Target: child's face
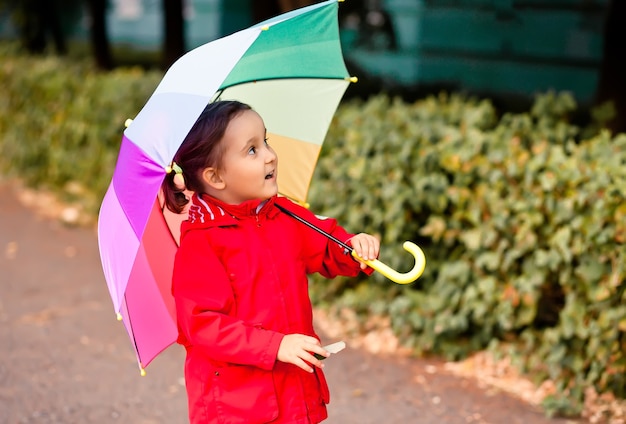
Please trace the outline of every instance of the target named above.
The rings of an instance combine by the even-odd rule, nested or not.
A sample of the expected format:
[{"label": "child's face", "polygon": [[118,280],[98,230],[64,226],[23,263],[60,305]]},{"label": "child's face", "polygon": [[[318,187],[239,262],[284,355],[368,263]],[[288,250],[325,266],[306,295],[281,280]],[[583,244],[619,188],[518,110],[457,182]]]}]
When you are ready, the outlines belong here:
[{"label": "child's face", "polygon": [[225,149],[221,169],[219,173],[225,185],[219,196],[221,200],[231,204],[238,204],[248,200],[270,198],[278,192],[277,179],[277,156],[273,149],[266,143],[266,131],[264,123],[259,114],[251,110],[246,110],[231,120],[225,132],[222,142]]}]

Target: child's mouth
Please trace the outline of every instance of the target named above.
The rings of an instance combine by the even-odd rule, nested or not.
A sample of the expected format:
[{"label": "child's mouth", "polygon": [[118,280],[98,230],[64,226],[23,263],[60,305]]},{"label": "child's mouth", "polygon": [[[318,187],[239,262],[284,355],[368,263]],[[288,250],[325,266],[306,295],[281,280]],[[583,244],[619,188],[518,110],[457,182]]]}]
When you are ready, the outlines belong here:
[{"label": "child's mouth", "polygon": [[272,179],[274,175],[274,171],[272,171],[272,172],[266,175],[265,178],[267,180]]}]

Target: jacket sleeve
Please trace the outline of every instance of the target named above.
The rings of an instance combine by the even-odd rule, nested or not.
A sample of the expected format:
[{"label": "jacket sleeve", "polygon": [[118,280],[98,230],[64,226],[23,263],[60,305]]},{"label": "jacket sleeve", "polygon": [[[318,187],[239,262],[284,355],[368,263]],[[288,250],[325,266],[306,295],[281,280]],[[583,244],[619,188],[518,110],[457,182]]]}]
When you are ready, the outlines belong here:
[{"label": "jacket sleeve", "polygon": [[[301,223],[296,222],[297,230],[303,243],[302,250],[306,265],[308,274],[317,272],[327,278],[332,278],[338,275],[349,276],[357,276],[361,270],[360,263],[353,258],[348,250],[325,236]],[[280,204],[291,211],[350,247],[350,239],[355,235],[348,232],[338,224],[334,218],[322,218],[315,215],[309,210],[291,202],[284,202]],[[369,276],[374,270],[368,266],[363,272]]]},{"label": "jacket sleeve", "polygon": [[191,231],[185,237],[186,239],[177,252],[174,267],[172,291],[174,296],[181,343],[205,350],[207,355],[217,361],[256,366],[263,369],[272,369],[276,360],[279,346],[284,334],[259,328],[233,317],[235,305],[234,295],[226,271],[211,248],[206,238],[205,231]]}]

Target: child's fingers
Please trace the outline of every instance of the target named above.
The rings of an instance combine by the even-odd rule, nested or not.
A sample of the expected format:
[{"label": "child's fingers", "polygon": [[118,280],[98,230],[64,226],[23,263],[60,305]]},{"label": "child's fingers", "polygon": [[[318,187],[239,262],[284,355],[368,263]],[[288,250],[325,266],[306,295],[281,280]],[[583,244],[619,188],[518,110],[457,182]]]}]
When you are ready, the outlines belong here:
[{"label": "child's fingers", "polygon": [[303,354],[299,356],[307,362],[319,368],[323,367],[322,361],[315,356],[318,355],[321,357],[326,358],[330,356],[330,353],[323,348],[322,348],[317,339],[315,339],[316,343],[304,346]]},{"label": "child's fingers", "polygon": [[364,247],[364,243],[359,236],[355,236],[351,241],[352,246],[354,250],[358,257],[364,260],[369,260],[369,258],[366,253],[366,249]]},{"label": "child's fingers", "polygon": [[324,357],[328,357],[330,354],[325,350],[319,346],[313,345],[309,345],[301,351],[293,361],[293,364],[310,373],[314,371],[311,365],[319,368],[323,368],[324,364],[318,359],[312,353],[318,354]]},{"label": "child's fingers", "polygon": [[311,345],[320,347],[321,349],[321,344],[319,340],[317,338],[310,336],[303,335],[302,338],[303,342],[304,342]]},{"label": "child's fingers", "polygon": [[302,359],[300,358],[296,358],[295,360],[291,362],[292,364],[297,366],[305,371],[309,373],[311,373],[313,372],[313,368]]},{"label": "child's fingers", "polygon": [[308,361],[319,367],[322,365],[321,360],[329,357],[330,353],[320,346],[314,346],[309,349],[307,349],[307,351],[310,355],[310,356],[314,358],[318,363],[314,363],[313,361],[309,361],[309,358],[304,358]]},{"label": "child's fingers", "polygon": [[322,362],[313,355],[317,354],[327,358],[330,354],[326,350],[322,348],[320,342],[317,338],[300,334],[292,334],[284,336],[279,347],[277,358],[279,361],[293,364],[308,372],[313,372],[311,365],[321,368],[323,367]]},{"label": "child's fingers", "polygon": [[378,240],[374,237],[366,234],[359,234],[351,239],[352,246],[359,257],[365,260],[372,260],[378,258],[379,248],[379,244]]},{"label": "child's fingers", "polygon": [[[304,352],[301,358],[301,359],[307,363],[318,368],[322,368],[325,366],[324,365],[320,359],[318,359],[312,354],[308,352]],[[319,354],[321,355],[325,357],[326,357],[327,352],[326,354]],[[314,371],[310,368],[309,369],[309,373],[310,372]]]}]

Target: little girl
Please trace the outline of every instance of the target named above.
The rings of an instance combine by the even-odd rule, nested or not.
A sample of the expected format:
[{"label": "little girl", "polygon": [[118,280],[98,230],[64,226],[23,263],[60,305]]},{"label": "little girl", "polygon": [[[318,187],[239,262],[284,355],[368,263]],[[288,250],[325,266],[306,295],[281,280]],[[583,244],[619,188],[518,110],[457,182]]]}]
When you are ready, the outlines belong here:
[{"label": "little girl", "polygon": [[303,217],[352,247],[359,256],[366,260],[378,258],[379,242],[375,237],[366,234],[350,235],[332,219],[322,219],[285,198],[277,197],[277,155],[268,144],[265,126],[260,116],[247,105],[234,101],[217,101],[207,106],[175,155],[173,167],[177,172],[168,174],[163,184],[167,208],[181,214],[189,200],[182,191],[193,191],[186,221],[181,224],[181,240],[175,261],[172,290],[176,305],[179,330],[178,342],[186,347],[185,373],[190,423],[318,423],[327,418],[328,388],[322,369],[323,363],[313,355],[328,356],[313,328],[307,274],[317,272],[328,278],[338,275],[355,276],[362,270],[369,274],[372,269],[356,261],[340,246],[282,212],[279,205]]}]

